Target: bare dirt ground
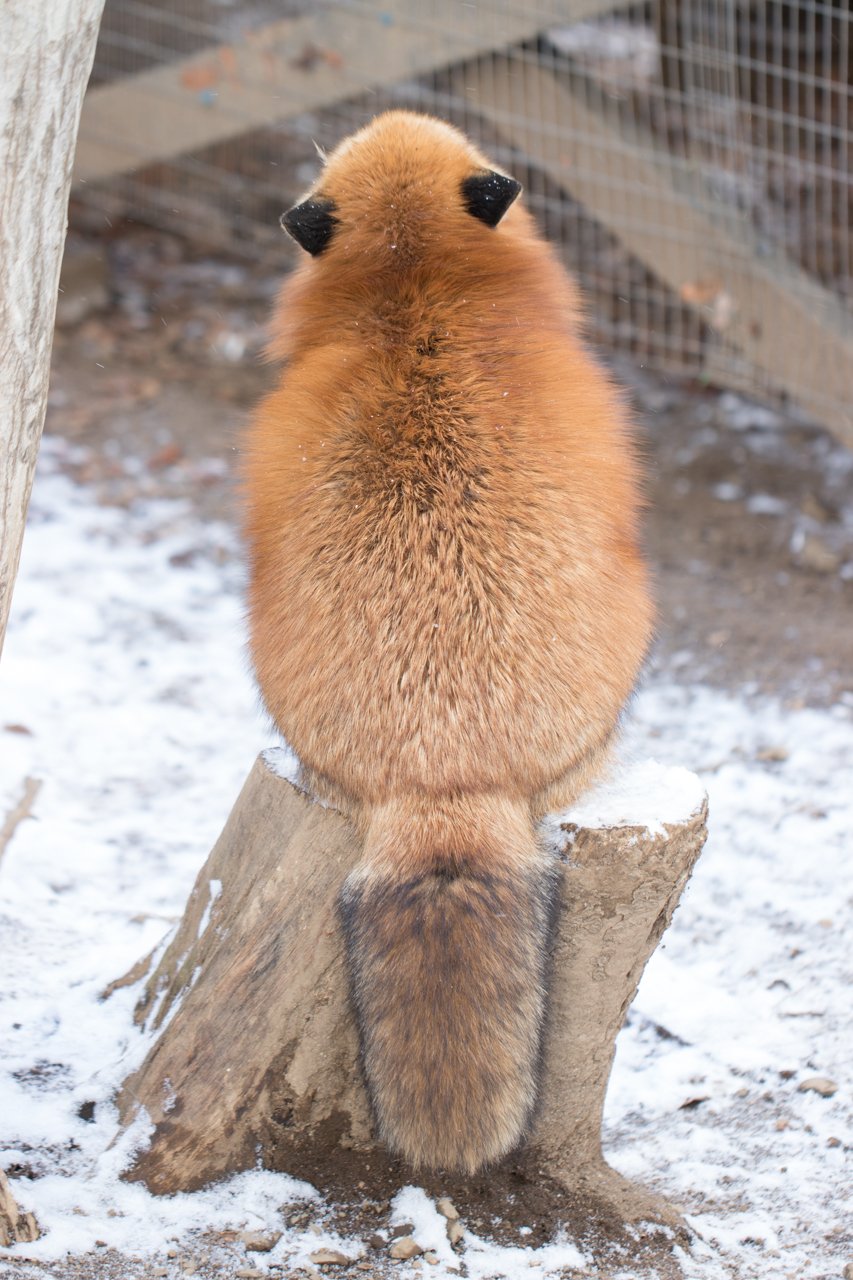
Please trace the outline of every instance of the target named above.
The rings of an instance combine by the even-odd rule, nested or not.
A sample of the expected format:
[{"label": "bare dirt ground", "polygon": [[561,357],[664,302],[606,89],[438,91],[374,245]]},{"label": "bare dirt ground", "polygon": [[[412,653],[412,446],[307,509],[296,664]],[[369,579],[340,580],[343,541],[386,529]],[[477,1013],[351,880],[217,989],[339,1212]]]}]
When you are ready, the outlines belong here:
[{"label": "bare dirt ground", "polygon": [[[853,458],[819,428],[712,389],[665,381],[621,363],[616,372],[631,390],[643,436],[648,475],[647,549],[657,577],[661,624],[651,668],[690,682],[702,681],[743,695],[776,694],[793,708],[853,699],[853,644],[850,637],[853,596]],[[249,408],[272,382],[275,371],[261,361],[265,322],[279,280],[242,263],[202,258],[174,237],[140,228],[72,244],[77,278],[68,277],[56,340],[47,431],[84,446],[67,464],[73,476],[96,487],[104,504],[126,506],[142,495],[186,498],[207,520],[237,519],[235,481],[241,425]],[[166,1267],[127,1261],[108,1250],[48,1268],[9,1267],[9,1276],[113,1277],[209,1274],[261,1275],[233,1241],[213,1236],[189,1256],[173,1256]],[[472,1222],[511,1235],[520,1221],[533,1228],[530,1244],[549,1238],[556,1222],[554,1195],[509,1164],[500,1176],[500,1205],[494,1185],[466,1190]],[[322,1221],[366,1238],[387,1223],[388,1194],[400,1181],[396,1167],[368,1188],[342,1165],[328,1187],[337,1202]],[[623,1260],[649,1263],[658,1277],[678,1274],[667,1242],[650,1240],[644,1260],[626,1237]],[[386,1274],[387,1242],[376,1236],[376,1256],[333,1274]],[[315,1203],[288,1212],[317,1219]],[[448,1194],[448,1186],[426,1186],[429,1192]],[[281,275],[290,262],[283,245]]]}]

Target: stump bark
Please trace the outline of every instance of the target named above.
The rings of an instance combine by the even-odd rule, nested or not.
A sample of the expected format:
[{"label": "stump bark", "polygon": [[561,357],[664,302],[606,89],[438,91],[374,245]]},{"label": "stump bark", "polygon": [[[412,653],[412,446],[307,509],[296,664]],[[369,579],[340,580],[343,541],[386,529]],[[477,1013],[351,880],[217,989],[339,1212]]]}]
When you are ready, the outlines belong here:
[{"label": "stump bark", "polygon": [[41,1234],[35,1217],[31,1212],[21,1210],[16,1201],[6,1175],[0,1169],[0,1247],[8,1247],[17,1243],[28,1243],[36,1241]]},{"label": "stump bark", "polygon": [[[362,856],[359,839],[344,815],[315,801],[289,774],[286,753],[271,750],[259,757],[207,862],[198,877],[180,925],[161,950],[133,970],[121,984],[148,976],[134,1017],[155,1038],[141,1067],[125,1081],[118,1100],[122,1123],[129,1124],[144,1106],[153,1129],[128,1174],[159,1194],[191,1189],[260,1163],[311,1180],[317,1145],[369,1161],[380,1158],[359,1067],[357,1034],[350,1010],[336,900],[345,877]],[[646,1219],[675,1223],[679,1217],[668,1204],[617,1175],[602,1159],[600,1131],[604,1098],[617,1036],[647,961],[669,922],[706,837],[707,800],[696,778],[687,771],[646,764],[545,825],[564,866],[555,944],[541,1102],[524,1158],[527,1168],[626,1221]],[[649,806],[662,820],[648,823]]]}]

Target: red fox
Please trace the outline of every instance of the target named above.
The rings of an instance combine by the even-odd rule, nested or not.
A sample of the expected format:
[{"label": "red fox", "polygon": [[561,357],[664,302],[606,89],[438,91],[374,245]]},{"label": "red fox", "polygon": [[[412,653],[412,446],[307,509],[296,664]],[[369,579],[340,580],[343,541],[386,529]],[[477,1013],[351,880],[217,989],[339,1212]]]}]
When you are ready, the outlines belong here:
[{"label": "red fox", "polygon": [[314,790],[348,812],[364,837],[364,860],[341,888],[342,913],[364,1071],[380,1137],[413,1165],[472,1173],[520,1144],[534,1113],[546,1004],[549,942],[556,895],[554,860],[536,837],[542,815],[570,803],[601,770],[649,643],[653,616],[645,566],[636,542],[641,493],[630,422],[622,397],[583,343],[576,290],[518,200],[520,183],[494,168],[457,129],[430,117],[395,111],[377,118],[332,152],[314,189],[281,220],[307,253],[281,293],[270,351],[285,362],[279,386],[256,409],[247,436],[244,470],[251,651],[263,699]]}]

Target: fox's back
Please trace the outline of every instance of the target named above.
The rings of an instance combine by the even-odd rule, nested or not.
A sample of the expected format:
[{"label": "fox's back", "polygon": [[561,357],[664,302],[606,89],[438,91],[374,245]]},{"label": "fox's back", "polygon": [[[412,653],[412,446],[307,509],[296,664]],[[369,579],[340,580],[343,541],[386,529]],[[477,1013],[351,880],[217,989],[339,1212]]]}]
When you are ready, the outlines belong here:
[{"label": "fox's back", "polygon": [[510,776],[521,793],[539,790],[609,727],[630,690],[649,630],[644,571],[635,547],[638,494],[636,467],[620,397],[577,337],[572,287],[519,208],[488,239],[455,246],[431,239],[416,262],[384,262],[381,269],[312,291],[310,269],[284,292],[278,326],[289,362],[279,387],[258,409],[250,432],[247,468],[253,645],[262,691],[278,723],[302,758],[355,795],[369,797],[400,788],[504,788]]}]

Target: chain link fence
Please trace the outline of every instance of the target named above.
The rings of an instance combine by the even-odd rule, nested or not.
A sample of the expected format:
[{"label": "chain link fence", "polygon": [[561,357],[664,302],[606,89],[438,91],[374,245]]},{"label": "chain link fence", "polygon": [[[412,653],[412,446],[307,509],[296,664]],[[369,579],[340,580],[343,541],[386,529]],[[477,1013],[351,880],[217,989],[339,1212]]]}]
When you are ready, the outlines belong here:
[{"label": "chain link fence", "polygon": [[174,229],[198,243],[269,262],[272,271],[284,271],[293,252],[278,227],[279,214],[312,182],[320,166],[315,145],[326,149],[384,108],[401,107],[437,114],[457,124],[525,185],[528,204],[585,289],[592,338],[657,370],[684,374],[796,407],[853,446],[853,270],[851,246],[851,14],[847,4],[802,0],[656,0],[648,4],[612,0],[314,0],[107,0],[97,57],[82,121],[74,187],[73,218],[90,226],[127,217]]}]

